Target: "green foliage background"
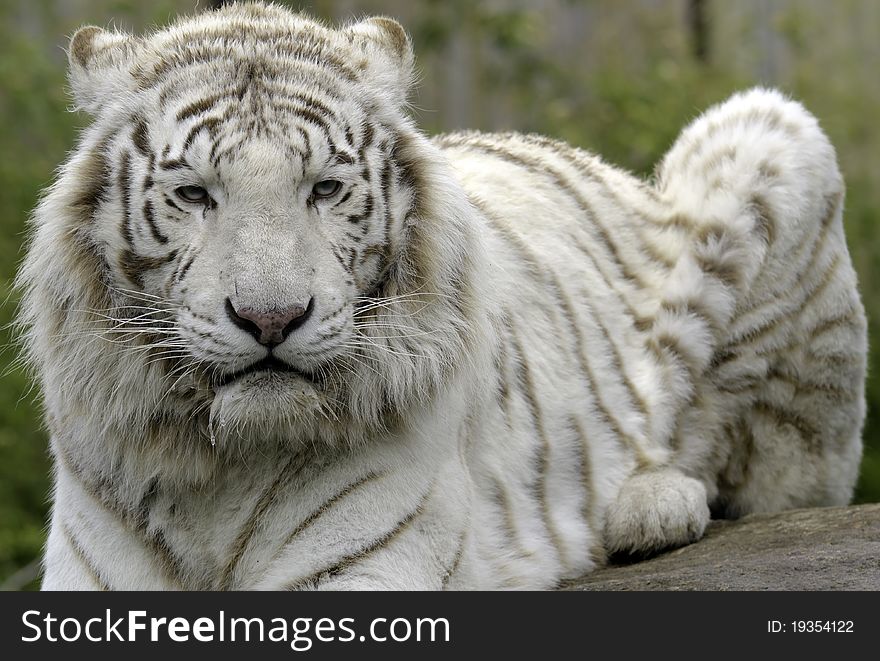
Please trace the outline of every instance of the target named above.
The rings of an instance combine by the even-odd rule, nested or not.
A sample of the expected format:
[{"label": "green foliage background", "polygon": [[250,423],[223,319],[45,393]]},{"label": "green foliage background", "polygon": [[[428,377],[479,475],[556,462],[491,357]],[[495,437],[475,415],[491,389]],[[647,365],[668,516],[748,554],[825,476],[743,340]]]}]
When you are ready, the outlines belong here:
[{"label": "green foliage background", "polygon": [[[487,130],[513,128],[556,136],[599,153],[608,160],[647,175],[681,129],[699,111],[739,89],[764,82],[778,86],[803,102],[817,115],[836,146],[848,185],[845,222],[874,338],[880,319],[880,296],[872,291],[880,268],[880,233],[875,230],[880,204],[880,131],[876,128],[880,110],[880,14],[873,0],[799,1],[725,3],[707,1],[710,51],[709,61],[701,61],[692,54],[685,3],[615,2],[608,0],[503,1],[487,4],[462,0],[428,0],[416,5],[400,0],[315,0],[300,7],[318,16],[335,20],[376,12],[399,17],[412,34],[422,69],[421,91],[413,101],[421,122],[428,132],[467,127]],[[83,22],[139,30],[192,10],[192,2],[136,3],[132,0],[98,0],[88,3],[58,0],[12,0],[0,4],[0,297],[0,324],[11,321],[16,306],[11,283],[20,256],[25,219],[87,118],[69,113],[64,81],[66,36]],[[40,423],[38,401],[25,374],[11,364],[16,354],[9,331],[3,329],[0,389],[0,582],[38,558],[43,543],[50,486],[46,436]],[[857,495],[858,501],[880,501],[880,385],[876,378],[880,352],[871,351],[865,453]],[[555,30],[567,21],[587,31],[575,50],[560,51]]]}]

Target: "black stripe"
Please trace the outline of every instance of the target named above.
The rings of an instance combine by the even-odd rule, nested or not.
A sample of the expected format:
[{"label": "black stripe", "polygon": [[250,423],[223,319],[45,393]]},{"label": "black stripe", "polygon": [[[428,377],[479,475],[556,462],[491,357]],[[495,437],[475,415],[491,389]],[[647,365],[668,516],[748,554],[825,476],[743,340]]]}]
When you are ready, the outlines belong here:
[{"label": "black stripe", "polygon": [[329,124],[322,116],[310,109],[293,105],[286,106],[293,115],[300,119],[316,126],[323,132],[328,142],[332,142],[332,138]]},{"label": "black stripe", "polygon": [[300,535],[334,507],[342,500],[365,485],[382,477],[383,473],[370,472],[364,476],[348,484],[335,494],[302,520],[287,536],[275,554],[273,560],[278,557],[285,548],[290,544]]},{"label": "black stripe", "polygon": [[148,128],[145,120],[141,115],[135,118],[135,123],[132,135],[132,139],[135,147],[142,156],[150,156],[152,152],[149,146]]},{"label": "black stripe", "polygon": [[[812,270],[822,254],[826,239],[843,199],[843,193],[839,192],[825,197],[825,211],[811,241],[806,236],[793,253],[788,256],[787,261],[793,265],[800,264],[793,277],[780,282],[768,296],[766,301],[739,312],[740,319],[768,307],[779,308],[779,298],[797,289],[801,285]],[[802,263],[799,259],[807,252],[806,260]]]},{"label": "black stripe", "polygon": [[695,317],[702,321],[706,327],[717,333],[726,329],[722,328],[720,319],[719,321],[700,299],[690,299],[674,302],[666,300],[661,301],[660,309],[665,311],[671,314],[682,318],[689,317]]},{"label": "black stripe", "polygon": [[196,137],[200,132],[206,129],[213,135],[223,120],[222,118],[214,117],[207,117],[194,124],[189,131],[183,143],[182,152],[186,152],[190,148]]},{"label": "black stripe", "polygon": [[156,224],[153,205],[151,201],[148,199],[144,201],[143,210],[143,214],[148,224],[151,233],[154,239],[161,244],[168,244],[168,238],[164,235],[161,232]]},{"label": "black stripe", "polygon": [[131,153],[127,150],[122,153],[118,176],[118,182],[120,190],[122,208],[121,233],[129,246],[134,247],[132,227],[131,226],[131,213],[130,206],[131,194],[130,190],[131,178]]},{"label": "black stripe", "polygon": [[[784,322],[803,312],[808,305],[822,294],[832,281],[842,261],[839,253],[835,253],[830,263],[826,267],[818,282],[796,303],[781,313],[769,319],[764,320],[756,326],[748,330],[732,340],[728,345],[727,349],[734,349],[743,345],[752,343],[769,334]],[[810,271],[815,265],[811,260]],[[785,302],[790,304],[790,299]]]},{"label": "black stripe", "polygon": [[332,209],[343,204],[350,199],[352,194],[352,190],[350,189],[333,205]]},{"label": "black stripe", "polygon": [[125,276],[134,284],[139,288],[143,286],[143,275],[148,271],[158,269],[174,260],[177,254],[176,250],[171,251],[169,254],[163,257],[148,257],[137,254],[131,250],[123,250],[119,258],[119,265]]},{"label": "black stripe", "polygon": [[584,502],[581,510],[582,516],[587,524],[593,537],[597,537],[602,534],[596,514],[596,509],[598,502],[596,495],[594,468],[590,453],[591,444],[585,431],[579,419],[572,415],[569,419],[569,424],[575,436],[576,448],[580,456],[582,487],[584,491]]},{"label": "black stripe", "polygon": [[270,485],[265,489],[256,503],[251,513],[242,526],[234,542],[226,564],[221,572],[217,589],[226,591],[230,588],[235,572],[251,540],[262,523],[271,505],[279,501],[279,493],[283,494],[290,482],[297,476],[307,463],[307,455],[304,451],[289,458]]},{"label": "black stripe", "polygon": [[159,162],[159,167],[164,170],[174,170],[186,168],[190,168],[190,165],[183,156],[176,159],[167,160],[163,160]]},{"label": "black stripe", "polygon": [[190,268],[193,264],[198,254],[198,250],[192,250],[192,254],[182,267],[179,270],[174,279],[177,282],[181,282]]},{"label": "black stripe", "polygon": [[310,160],[313,152],[311,143],[311,139],[307,131],[305,131],[302,127],[296,126],[295,128],[301,135],[303,139],[304,143],[304,149],[302,157],[303,164]]},{"label": "black stripe", "polygon": [[187,213],[181,208],[169,197],[165,194],[164,199],[167,205],[171,207],[181,213]]},{"label": "black stripe", "polygon": [[[837,383],[809,381],[795,374],[784,373],[776,366],[767,371],[766,380],[777,380],[787,384],[793,388],[796,396],[804,394],[813,395],[820,395],[834,400],[837,404],[841,404],[853,398],[853,392],[848,388]],[[760,381],[751,385],[760,385]]]},{"label": "black stripe", "polygon": [[147,534],[148,522],[141,517],[137,511],[133,512],[119,501],[116,486],[109,477],[101,477],[87,476],[84,470],[62,446],[55,446],[56,457],[67,469],[80,485],[84,492],[94,499],[95,503],[113,515],[116,519],[118,525],[125,531],[134,535],[151,550],[166,579],[170,582],[180,586],[180,563],[163,538]]},{"label": "black stripe", "polygon": [[246,134],[233,139],[230,144],[223,149],[217,152],[212,161],[213,167],[218,167],[221,160],[226,156],[233,153],[241,147],[247,140],[250,136]]},{"label": "black stripe", "polygon": [[362,161],[364,159],[366,150],[372,145],[375,135],[375,127],[371,122],[367,121],[363,125],[361,129],[361,144],[359,148],[359,155]]},{"label": "black stripe", "polygon": [[82,210],[84,218],[91,220],[100,205],[107,201],[113,178],[112,169],[106,152],[111,140],[116,136],[111,134],[102,139],[87,155],[87,160],[83,170],[85,174],[84,180],[80,182],[83,188],[73,202],[73,206]]},{"label": "black stripe", "polygon": [[66,523],[62,521],[60,527],[62,533],[68,542],[75,555],[82,565],[93,582],[102,591],[112,591],[112,589],[107,581],[101,575],[98,569],[89,557]]},{"label": "black stripe", "polygon": [[213,95],[193,102],[186,106],[178,113],[176,118],[179,123],[189,118],[203,113],[213,108],[217,103],[229,94],[224,92]]},{"label": "black stripe", "polygon": [[355,157],[347,152],[341,151],[335,151],[332,161],[336,164],[341,164],[350,165],[355,163]]},{"label": "black stripe", "polygon": [[647,340],[646,345],[657,358],[664,363],[669,353],[683,365],[685,370],[689,374],[692,381],[697,380],[703,369],[701,361],[697,360],[689,353],[687,341],[678,335],[667,332],[661,332]]},{"label": "black stripe", "polygon": [[158,476],[154,476],[147,484],[144,490],[136,510],[138,519],[142,521],[148,521],[150,513],[160,491],[160,484]]},{"label": "black stripe", "polygon": [[770,418],[780,427],[789,426],[797,431],[811,452],[822,452],[822,436],[817,427],[797,412],[787,409],[765,400],[760,400],[753,403],[752,410],[759,414]]},{"label": "black stripe", "polygon": [[369,218],[373,212],[374,200],[372,193],[367,193],[362,212],[358,214],[353,214],[346,217],[348,221],[354,224],[360,223],[360,222]]},{"label": "black stripe", "polygon": [[644,289],[651,290],[651,284],[645,281],[640,272],[634,272],[621,256],[619,248],[604,225],[593,207],[565,175],[552,167],[547,161],[508,151],[497,146],[474,140],[463,140],[450,136],[444,136],[440,138],[440,144],[476,150],[497,157],[520,167],[539,177],[550,178],[556,188],[564,192],[575,202],[587,218],[589,227],[595,230],[602,245],[604,245],[612,261],[620,272],[621,276],[640,285]]},{"label": "black stripe", "polygon": [[[250,70],[248,77],[242,80],[241,76],[234,82],[235,86],[194,102],[180,111],[178,115],[178,121],[183,121],[188,118],[210,110],[224,99],[243,99],[247,92],[254,93],[257,89],[269,99],[282,99],[286,97],[292,98],[313,106],[329,115],[336,116],[331,108],[315,98],[313,94],[305,94],[298,90],[290,90],[291,85],[301,86],[301,82],[292,79],[290,70],[285,66],[281,66],[264,60],[261,69],[271,74],[271,78],[264,77],[254,78],[254,68]],[[309,81],[315,89],[319,90],[335,101],[343,96],[343,91],[338,82],[328,78]],[[179,88],[187,82],[176,80],[163,87],[160,96],[160,104],[164,107],[169,97],[179,93]],[[216,58],[213,65],[226,63],[239,68],[240,62],[231,62],[226,58]],[[213,64],[209,61],[196,63],[196,66]]]},{"label": "black stripe", "polygon": [[322,316],[319,321],[321,323],[328,321],[339,314],[341,311],[347,307],[347,303],[343,302],[340,306]]},{"label": "black stripe", "polygon": [[751,196],[750,205],[754,213],[756,221],[755,223],[757,232],[762,238],[767,246],[772,246],[775,242],[777,231],[777,224],[771,206],[764,196],[759,194],[755,194]]},{"label": "black stripe", "polygon": [[[590,352],[576,319],[575,312],[558,276],[552,269],[541,264],[525,243],[523,239],[493,214],[481,200],[476,199],[472,202],[480,210],[499,236],[518,254],[521,260],[528,268],[530,277],[538,281],[544,281],[554,296],[556,310],[562,310],[576,347],[574,352],[577,357],[582,372],[587,379],[596,400],[599,412],[611,422],[616,433],[629,442],[633,447],[637,447],[636,441],[624,433],[603,402],[593,370],[585,356]],[[625,371],[622,353],[612,338],[610,331],[601,321],[602,316],[595,310],[587,295],[579,299],[588,308],[591,318],[596,324],[606,343],[611,349],[611,358],[615,373],[619,375],[623,386],[628,391],[630,402],[639,412],[646,423],[649,418],[647,403]]]},{"label": "black stripe", "polygon": [[322,580],[340,575],[350,568],[357,562],[365,559],[374,553],[386,547],[407,530],[414,520],[420,516],[433,491],[429,490],[423,497],[417,506],[395,524],[393,528],[359,550],[344,557],[335,563],[324,568],[305,578],[299,579],[285,586],[285,590],[294,590],[311,585],[315,585]]},{"label": "black stripe", "polygon": [[619,283],[607,273],[604,266],[594,254],[592,247],[588,245],[578,236],[572,236],[571,246],[587,258],[591,263],[610,291],[614,292],[624,309],[625,314],[629,317],[634,328],[640,331],[645,331],[653,325],[653,319],[642,315],[623,292]]},{"label": "black stripe", "polygon": [[[305,343],[305,347],[314,347],[322,344],[331,339],[338,337],[342,332],[344,328],[344,322],[343,324],[332,327],[327,331],[318,333],[315,338]],[[300,352],[300,355],[307,356],[317,355],[322,352]]]},{"label": "black stripe", "polygon": [[466,547],[467,531],[461,533],[457,549],[453,557],[449,567],[444,573],[443,577],[441,579],[441,589],[446,590],[451,579],[454,577],[458,570]]},{"label": "black stripe", "polygon": [[528,559],[534,556],[534,553],[526,549],[521,540],[522,535],[517,527],[513,508],[508,491],[503,482],[493,475],[488,481],[487,492],[500,517],[499,528],[504,537],[506,551],[512,551],[519,559]]},{"label": "black stripe", "polygon": [[[165,78],[166,74],[171,73],[180,68],[185,68],[191,71],[197,67],[208,66],[214,68],[225,65],[231,66],[240,66],[240,62],[231,58],[225,48],[211,43],[188,42],[186,46],[173,57],[164,58],[157,63],[150,72],[140,72],[139,87],[144,90],[160,84]],[[340,81],[352,82],[357,80],[356,74],[340,59],[335,57],[327,51],[320,53],[320,60],[315,53],[293,48],[287,43],[279,41],[272,44],[272,57],[291,70],[308,67],[320,69],[322,73],[335,75]],[[291,34],[287,33],[285,41],[289,42]]]},{"label": "black stripe", "polygon": [[546,429],[543,413],[538,401],[537,392],[532,375],[532,371],[513,324],[511,323],[509,330],[509,341],[513,352],[512,359],[515,369],[516,380],[528,410],[532,427],[537,434],[540,445],[538,451],[535,490],[538,507],[551,544],[555,550],[563,567],[567,566],[566,552],[560,535],[553,520],[547,496],[547,475],[551,445]]},{"label": "black stripe", "polygon": [[220,148],[221,143],[225,135],[216,136],[216,135],[212,137],[212,142],[208,157],[209,160],[216,169],[220,160],[216,158],[217,153]]},{"label": "black stripe", "polygon": [[814,341],[816,337],[824,333],[834,330],[840,330],[841,328],[854,329],[861,329],[860,317],[859,312],[856,308],[848,307],[844,312],[840,313],[835,316],[827,318],[808,329],[804,334],[810,341]]},{"label": "black stripe", "polygon": [[385,245],[388,241],[389,234],[392,222],[391,193],[391,164],[390,159],[384,162],[380,174],[380,183],[384,216],[385,221],[382,226],[382,235],[381,244]]},{"label": "black stripe", "polygon": [[680,172],[691,166],[690,162],[696,155],[701,154],[705,147],[712,144],[712,138],[720,131],[739,126],[751,128],[756,128],[760,125],[772,131],[779,131],[787,134],[787,139],[799,139],[800,130],[796,125],[786,122],[781,114],[774,109],[766,108],[753,108],[749,110],[743,110],[716,118],[705,127],[702,134],[694,138],[694,142],[680,160],[678,168]]},{"label": "black stripe", "polygon": [[[328,118],[337,123],[341,123],[339,117],[338,113],[329,106],[315,98],[313,95],[292,90],[282,85],[275,84],[273,85],[267,85],[267,93],[273,106],[281,102],[282,106],[289,106],[298,105],[305,108],[316,111],[321,115]],[[284,103],[285,101],[294,103]]]},{"label": "black stripe", "polygon": [[[606,167],[595,156],[561,141],[534,134],[522,135],[516,133],[515,138],[547,148],[563,158],[571,166],[586,178],[597,184],[604,195],[613,199],[620,209],[624,211],[635,220],[646,219],[662,227],[669,224],[665,219],[656,216],[640,205],[636,216],[629,212],[634,201],[622,199],[618,191],[618,187],[609,184],[603,175],[597,168]],[[659,262],[666,267],[670,267],[669,260],[664,256],[656,253],[656,247],[640,233],[644,246],[652,254],[646,256]],[[657,194],[653,187],[633,178],[629,180],[639,191],[656,200]],[[693,224],[684,226],[689,230],[693,228]],[[638,228],[639,223],[633,223],[633,228]]]},{"label": "black stripe", "polygon": [[347,271],[347,267],[346,263],[338,246],[337,246],[331,242],[330,245],[331,251],[336,259],[337,259],[342,267]]}]

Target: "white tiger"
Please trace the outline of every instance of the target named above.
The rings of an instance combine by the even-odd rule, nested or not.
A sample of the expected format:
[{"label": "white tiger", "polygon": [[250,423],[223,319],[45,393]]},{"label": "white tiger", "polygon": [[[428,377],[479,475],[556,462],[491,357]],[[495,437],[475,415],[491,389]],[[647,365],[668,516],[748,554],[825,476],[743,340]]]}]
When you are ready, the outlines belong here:
[{"label": "white tiger", "polygon": [[29,250],[19,276],[27,352],[41,385],[55,463],[54,505],[45,559],[44,589],[548,588],[600,566],[608,553],[641,553],[697,540],[714,512],[727,516],[849,501],[860,462],[867,327],[842,229],[843,186],[832,148],[810,113],[774,91],[753,90],[712,109],[687,128],[658,168],[656,182],[644,183],[584,152],[535,135],[463,133],[427,139],[405,111],[413,64],[410,41],[395,21],[376,17],[337,31],[272,5],[240,4],[184,20],[143,38],[86,26],[70,42],[70,80],[77,105],[95,118],[35,213]]}]

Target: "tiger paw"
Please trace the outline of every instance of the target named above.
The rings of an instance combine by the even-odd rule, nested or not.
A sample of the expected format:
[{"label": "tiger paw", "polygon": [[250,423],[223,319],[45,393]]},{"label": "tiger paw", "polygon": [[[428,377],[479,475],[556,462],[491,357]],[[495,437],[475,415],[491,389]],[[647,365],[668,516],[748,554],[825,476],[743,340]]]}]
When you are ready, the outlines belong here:
[{"label": "tiger paw", "polygon": [[623,485],[616,499],[607,510],[605,525],[605,546],[609,554],[643,555],[664,549],[686,545],[701,538],[710,519],[706,490],[702,483],[674,469],[662,469],[632,476]]}]

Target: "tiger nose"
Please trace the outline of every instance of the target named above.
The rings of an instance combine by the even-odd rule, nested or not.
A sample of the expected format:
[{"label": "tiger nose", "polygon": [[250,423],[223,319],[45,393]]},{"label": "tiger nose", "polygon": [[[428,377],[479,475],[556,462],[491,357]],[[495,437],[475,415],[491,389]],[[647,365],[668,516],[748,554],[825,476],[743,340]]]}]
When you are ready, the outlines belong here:
[{"label": "tiger nose", "polygon": [[236,308],[229,298],[226,298],[226,311],[228,316],[233,323],[250,334],[261,344],[271,347],[281,344],[292,332],[304,324],[311,315],[314,305],[314,298],[310,298],[305,307],[301,305],[295,305],[282,310],[275,310],[267,311],[245,306]]}]

